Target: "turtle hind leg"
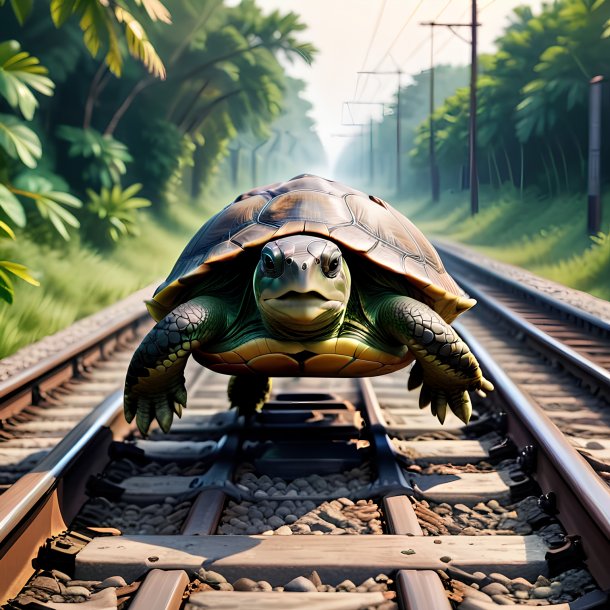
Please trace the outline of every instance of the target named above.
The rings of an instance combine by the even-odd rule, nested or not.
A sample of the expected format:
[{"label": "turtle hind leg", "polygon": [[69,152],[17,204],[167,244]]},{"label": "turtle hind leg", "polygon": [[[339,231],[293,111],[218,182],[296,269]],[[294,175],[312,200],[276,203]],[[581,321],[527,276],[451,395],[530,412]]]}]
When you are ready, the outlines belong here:
[{"label": "turtle hind leg", "polygon": [[272,386],[271,379],[265,376],[260,376],[244,375],[242,376],[231,376],[228,386],[227,392],[231,407],[237,409],[239,414],[251,418],[255,413],[260,411],[265,403],[269,398]]}]

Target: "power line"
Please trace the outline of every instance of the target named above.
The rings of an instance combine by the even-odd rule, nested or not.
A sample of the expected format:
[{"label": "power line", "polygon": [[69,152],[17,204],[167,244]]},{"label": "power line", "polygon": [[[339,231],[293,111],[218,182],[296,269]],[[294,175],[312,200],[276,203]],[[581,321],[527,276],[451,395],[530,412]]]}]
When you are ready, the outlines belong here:
[{"label": "power line", "polygon": [[479,14],[486,10],[489,6],[493,4],[496,0],[490,0],[487,4],[480,9],[478,11]]},{"label": "power line", "polygon": [[383,62],[388,56],[392,50],[394,46],[404,31],[413,18],[416,13],[423,3],[424,0],[420,0],[413,10],[409,15],[384,54],[373,70],[378,70]]},{"label": "power line", "polygon": [[438,20],[441,15],[442,15],[452,2],[454,0],[448,0],[446,4],[445,5],[436,16],[434,19],[434,21]]},{"label": "power line", "polygon": [[[447,47],[450,42],[454,40],[455,36],[451,35],[436,49],[436,52],[437,56]],[[468,7],[466,7],[462,12],[457,19],[460,20],[464,17],[468,9]],[[491,0],[492,2],[496,0]],[[470,41],[466,42],[470,43]]]},{"label": "power line", "polygon": [[[377,15],[376,21],[371,37],[369,41],[368,47],[363,61],[361,70],[364,70],[369,57],[370,52],[374,41],[378,32],[383,14],[388,0],[383,0],[379,11]],[[357,93],[359,84],[359,76],[358,76],[354,92],[354,99],[358,98],[357,97]]]}]

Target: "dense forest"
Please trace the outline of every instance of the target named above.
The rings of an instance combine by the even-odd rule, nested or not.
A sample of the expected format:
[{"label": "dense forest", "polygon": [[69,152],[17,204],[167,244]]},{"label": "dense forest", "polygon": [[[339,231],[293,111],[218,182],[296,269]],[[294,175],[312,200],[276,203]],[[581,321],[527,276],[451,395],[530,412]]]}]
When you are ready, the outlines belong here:
[{"label": "dense forest", "polygon": [[[610,3],[606,0],[557,0],[543,4],[538,14],[526,5],[515,9],[504,32],[497,41],[497,53],[479,57],[478,100],[477,114],[478,132],[479,182],[496,188],[503,184],[511,184],[522,192],[528,186],[547,196],[586,190],[587,175],[588,113],[590,80],[599,75],[608,78],[610,65]],[[440,169],[441,189],[461,189],[468,156],[469,94],[466,77],[456,68],[440,66],[435,69],[438,102],[433,114],[437,158]],[[400,90],[403,161],[407,178],[402,181],[402,193],[424,192],[429,186],[429,156],[430,118],[427,113],[429,70],[413,77],[413,82]],[[386,155],[386,166],[392,167],[391,155],[395,149],[394,139],[396,116],[395,110],[374,126],[374,156]],[[358,147],[352,147],[342,157],[341,166],[343,173],[361,173],[363,162]],[[380,185],[393,188],[395,177],[390,171],[377,176]],[[610,120],[602,122],[603,142],[610,140]],[[610,164],[602,163],[602,181],[610,180]],[[446,82],[453,73],[453,90],[447,91]],[[608,100],[604,99],[604,116],[608,116]]]},{"label": "dense forest", "polygon": [[179,0],[165,4],[160,0],[0,0],[0,260],[0,284],[0,301],[13,302],[16,278],[38,285],[36,269],[28,269],[28,261],[8,258],[17,251],[13,243],[33,243],[61,253],[69,239],[89,251],[108,252],[127,237],[137,234],[143,208],[163,220],[188,199],[192,208],[217,182],[259,182],[281,173],[287,175],[308,161],[324,155],[308,114],[311,105],[300,97],[304,84],[286,76],[282,61],[312,61],[316,49],[298,38],[305,27],[293,12],[264,14],[252,0],[228,8],[219,0]]}]

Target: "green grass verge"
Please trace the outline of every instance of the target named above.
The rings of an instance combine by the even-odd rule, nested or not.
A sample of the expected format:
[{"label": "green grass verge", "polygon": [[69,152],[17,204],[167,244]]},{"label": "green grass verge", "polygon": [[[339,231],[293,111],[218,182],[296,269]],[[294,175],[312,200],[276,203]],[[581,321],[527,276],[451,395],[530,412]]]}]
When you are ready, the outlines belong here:
[{"label": "green grass verge", "polygon": [[521,199],[518,192],[511,189],[491,190],[482,189],[480,196],[479,213],[474,217],[470,215],[469,193],[443,193],[440,202],[434,204],[427,198],[395,202],[396,206],[412,220],[427,235],[448,238],[472,247],[493,258],[525,268],[539,275],[610,301],[610,196],[603,201],[603,230],[599,235],[591,237],[586,232],[587,206],[586,195],[567,195],[551,199],[539,197],[530,192]]},{"label": "green grass verge", "polygon": [[209,214],[185,205],[162,221],[146,213],[141,213],[141,236],[122,240],[113,251],[97,251],[80,243],[77,237],[65,244],[37,244],[22,233],[15,242],[3,239],[0,258],[26,264],[42,285],[37,288],[15,279],[15,301],[13,305],[0,304],[0,359],[27,345],[68,326],[77,320],[112,304],[148,284],[167,275],[187,242]]}]

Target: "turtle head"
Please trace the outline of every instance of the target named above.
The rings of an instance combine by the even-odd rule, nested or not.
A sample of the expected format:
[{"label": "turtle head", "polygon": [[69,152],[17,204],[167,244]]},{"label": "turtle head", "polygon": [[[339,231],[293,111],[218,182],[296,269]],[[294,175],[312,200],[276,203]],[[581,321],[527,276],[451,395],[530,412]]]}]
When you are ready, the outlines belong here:
[{"label": "turtle head", "polygon": [[301,337],[337,327],[342,323],[350,293],[350,274],[339,247],[331,241],[319,237],[304,235],[295,235],[268,242],[262,249],[260,259],[254,274],[254,293],[263,321],[269,330],[281,336],[297,335]]}]

